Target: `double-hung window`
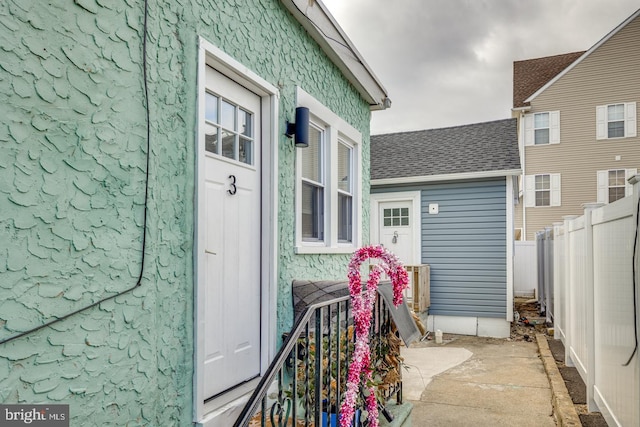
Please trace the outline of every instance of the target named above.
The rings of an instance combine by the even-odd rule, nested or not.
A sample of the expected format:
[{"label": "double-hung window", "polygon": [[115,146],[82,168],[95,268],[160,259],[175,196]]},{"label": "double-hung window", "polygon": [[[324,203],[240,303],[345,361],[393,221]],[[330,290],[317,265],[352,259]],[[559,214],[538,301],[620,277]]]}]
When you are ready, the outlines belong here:
[{"label": "double-hung window", "polygon": [[525,199],[525,207],[552,207],[561,205],[561,183],[560,174],[554,173],[549,174],[525,175],[525,189],[524,193]]},{"label": "double-hung window", "polygon": [[551,190],[550,183],[550,175],[535,175],[535,206],[550,206],[550,194]]},{"label": "double-hung window", "polygon": [[549,113],[540,113],[538,114],[534,114],[534,145],[549,144]]},{"label": "double-hung window", "polygon": [[620,103],[604,105],[596,107],[596,139],[608,139],[634,137],[637,136],[636,102]]},{"label": "double-hung window", "polygon": [[353,240],[353,148],[341,140],[338,140],[338,163],[337,167],[338,175],[338,225],[338,242],[345,243],[351,243]]},{"label": "double-hung window", "polygon": [[309,146],[301,151],[301,208],[302,240],[307,241],[324,241],[324,215],[325,183],[325,134],[324,130],[314,125],[310,125],[309,130]]},{"label": "double-hung window", "polygon": [[560,144],[560,111],[551,111],[529,114],[527,114],[524,119],[524,144],[527,146],[539,145]]},{"label": "double-hung window", "polygon": [[637,168],[631,168],[627,169],[617,169],[597,171],[597,202],[606,204],[614,202],[626,196],[629,196],[633,194],[633,187],[628,181],[629,178],[637,173]]},{"label": "double-hung window", "polygon": [[296,149],[296,192],[295,211],[296,231],[295,248],[297,253],[350,253],[361,244],[362,225],[361,220],[362,191],[361,150],[362,137],[358,131],[302,89],[297,88],[297,105],[309,108],[309,147]]}]

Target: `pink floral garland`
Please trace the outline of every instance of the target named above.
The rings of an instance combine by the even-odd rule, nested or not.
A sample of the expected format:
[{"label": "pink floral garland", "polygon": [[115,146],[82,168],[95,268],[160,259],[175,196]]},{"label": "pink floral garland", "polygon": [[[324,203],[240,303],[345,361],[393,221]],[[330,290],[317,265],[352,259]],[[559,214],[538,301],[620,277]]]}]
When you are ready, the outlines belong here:
[{"label": "pink floral garland", "polygon": [[[378,427],[378,414],[375,387],[372,382],[371,354],[369,344],[369,333],[371,322],[373,305],[376,299],[376,293],[381,274],[385,273],[390,277],[392,284],[394,297],[393,302],[396,307],[402,303],[402,291],[408,287],[408,275],[402,264],[396,256],[381,246],[368,246],[359,249],[354,253],[350,262],[348,274],[350,294],[352,301],[356,338],[355,347],[348,373],[348,379],[344,399],[341,406],[340,427],[350,427],[356,410],[355,407],[360,381],[369,385],[369,393],[366,399],[366,407],[371,427]],[[364,293],[362,288],[360,267],[363,262],[371,258],[381,259],[384,263],[374,265],[370,272]]]}]

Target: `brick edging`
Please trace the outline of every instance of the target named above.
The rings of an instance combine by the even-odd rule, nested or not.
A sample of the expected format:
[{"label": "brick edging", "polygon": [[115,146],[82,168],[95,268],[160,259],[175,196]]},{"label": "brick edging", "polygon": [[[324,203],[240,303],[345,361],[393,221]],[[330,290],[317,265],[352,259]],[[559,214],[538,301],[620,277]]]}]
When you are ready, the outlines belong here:
[{"label": "brick edging", "polygon": [[558,426],[563,427],[579,427],[582,425],[574,405],[549,347],[546,336],[542,334],[536,334],[536,338],[539,351],[551,388],[552,398],[552,403]]}]

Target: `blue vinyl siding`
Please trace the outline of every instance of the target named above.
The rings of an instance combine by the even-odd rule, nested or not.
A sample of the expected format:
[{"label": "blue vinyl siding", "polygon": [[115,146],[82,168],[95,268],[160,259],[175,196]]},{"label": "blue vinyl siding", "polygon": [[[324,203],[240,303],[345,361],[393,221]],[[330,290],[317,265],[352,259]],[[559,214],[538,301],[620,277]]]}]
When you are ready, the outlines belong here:
[{"label": "blue vinyl siding", "polygon": [[[431,306],[428,313],[435,315],[470,316],[504,318],[506,313],[506,181],[502,178],[497,180],[437,184],[421,186],[422,236],[422,262],[431,266]],[[440,212],[434,216],[428,213],[430,203],[438,203]]]},{"label": "blue vinyl siding", "polygon": [[[499,318],[506,318],[506,223],[506,178],[484,180],[400,186],[383,186],[372,188],[371,193],[385,193],[403,191],[421,191],[421,235],[422,262],[430,265],[431,299],[429,314],[438,315]],[[429,203],[438,203],[440,212],[434,216],[428,213]]]}]

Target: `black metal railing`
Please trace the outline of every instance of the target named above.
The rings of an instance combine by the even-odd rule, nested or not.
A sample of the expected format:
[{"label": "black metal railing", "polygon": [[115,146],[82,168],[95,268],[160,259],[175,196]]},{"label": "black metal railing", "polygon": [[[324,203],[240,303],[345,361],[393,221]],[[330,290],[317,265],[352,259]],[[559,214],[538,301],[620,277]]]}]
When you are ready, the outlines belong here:
[{"label": "black metal railing", "polygon": [[[338,425],[340,404],[346,387],[348,368],[354,348],[355,333],[349,296],[344,296],[308,306],[297,319],[291,332],[285,335],[282,346],[248,401],[234,426],[293,427],[331,427]],[[400,342],[384,299],[378,295],[374,308],[370,336],[375,382],[377,386],[380,413],[389,418],[384,406],[395,395],[397,403],[401,403],[401,380],[399,346]],[[361,404],[360,418],[365,419],[364,400],[362,395]]]}]

